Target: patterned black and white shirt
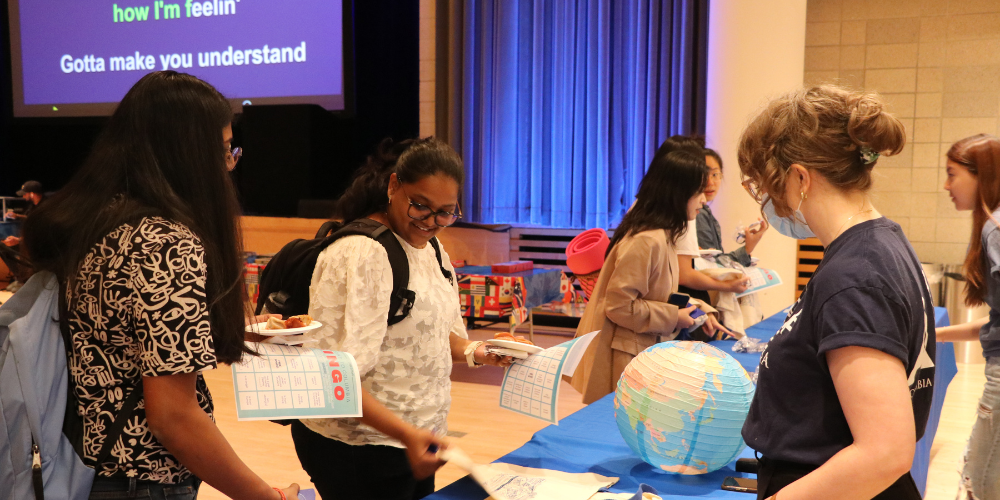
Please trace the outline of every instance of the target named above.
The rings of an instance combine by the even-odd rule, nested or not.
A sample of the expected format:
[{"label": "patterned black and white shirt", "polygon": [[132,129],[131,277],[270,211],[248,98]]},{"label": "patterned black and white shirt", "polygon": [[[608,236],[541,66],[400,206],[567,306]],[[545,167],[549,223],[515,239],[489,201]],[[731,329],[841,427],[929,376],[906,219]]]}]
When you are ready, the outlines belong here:
[{"label": "patterned black and white shirt", "polygon": [[[108,431],[125,400],[143,376],[147,377],[198,372],[216,367],[206,294],[206,267],[202,243],[186,226],[161,218],[143,218],[137,225],[123,224],[94,245],[81,263],[73,288],[67,291],[69,308],[68,321],[73,344],[70,372],[79,403],[77,410],[84,420],[84,453],[88,465],[94,465]],[[121,436],[99,470],[99,476],[127,478],[170,484],[185,480],[192,474],[158,442],[148,427],[144,407],[144,399],[140,399]],[[197,399],[201,408],[212,418],[213,403],[205,382],[199,373],[196,385]]]}]

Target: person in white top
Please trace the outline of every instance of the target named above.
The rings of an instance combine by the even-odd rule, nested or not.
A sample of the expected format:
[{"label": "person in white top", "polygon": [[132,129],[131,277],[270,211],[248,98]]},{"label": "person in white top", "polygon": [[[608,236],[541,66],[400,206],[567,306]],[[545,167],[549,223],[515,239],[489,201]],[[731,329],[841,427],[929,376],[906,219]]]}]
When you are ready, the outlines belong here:
[{"label": "person in white top", "polygon": [[447,430],[447,415],[450,404],[450,375],[453,361],[508,366],[511,359],[486,354],[482,342],[469,342],[460,309],[458,289],[449,257],[442,247],[440,264],[430,240],[461,216],[458,200],[464,174],[460,156],[445,143],[431,138],[392,143],[386,139],[364,165],[338,204],[338,216],[346,221],[366,217],[388,226],[402,245],[409,263],[409,288],[416,297],[408,316],[397,324],[387,326],[393,272],[384,246],[365,235],[339,238],[319,255],[311,283],[309,314],[325,326],[310,333],[320,348],[349,352],[354,356],[362,377],[362,418],[353,419],[310,419],[293,422],[292,435],[301,462],[323,499],[419,499],[434,492],[434,472],[443,464],[434,452],[448,445],[441,438]]}]

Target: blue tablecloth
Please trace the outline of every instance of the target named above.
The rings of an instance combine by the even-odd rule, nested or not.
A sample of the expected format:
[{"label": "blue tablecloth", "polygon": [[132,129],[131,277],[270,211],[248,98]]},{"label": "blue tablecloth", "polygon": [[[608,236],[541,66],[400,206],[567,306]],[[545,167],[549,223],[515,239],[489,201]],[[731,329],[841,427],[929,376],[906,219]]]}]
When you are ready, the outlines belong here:
[{"label": "blue tablecloth", "polygon": [[1,240],[9,236],[20,236],[20,228],[21,224],[20,221],[12,220],[8,220],[10,221],[0,222],[0,240]]},{"label": "blue tablecloth", "polygon": [[[746,476],[735,472],[733,464],[709,474],[693,476],[667,474],[647,464],[631,451],[622,439],[615,420],[613,405],[614,395],[610,394],[560,421],[559,426],[549,426],[536,433],[528,443],[497,461],[523,466],[573,472],[593,472],[601,475],[619,477],[619,482],[610,489],[615,492],[636,492],[640,483],[650,484],[659,491],[664,500],[694,496],[712,498],[751,499],[748,494],[720,490],[720,486],[725,476]],[[911,472],[922,493],[925,489],[932,441],[936,432],[947,387],[957,371],[952,343],[938,343],[933,410],[923,439],[918,444]],[[471,478],[466,477],[426,498],[433,500],[457,499],[468,500],[483,500],[487,495]],[[780,313],[748,329],[747,333],[754,338],[768,339],[779,329],[784,319],[784,313]],[[733,353],[734,357],[750,372],[756,370],[761,355],[752,353]],[[937,308],[937,326],[948,325],[948,317],[944,308]],[[733,341],[712,343],[730,354]],[[748,448],[741,456],[752,457],[754,452]]]}]

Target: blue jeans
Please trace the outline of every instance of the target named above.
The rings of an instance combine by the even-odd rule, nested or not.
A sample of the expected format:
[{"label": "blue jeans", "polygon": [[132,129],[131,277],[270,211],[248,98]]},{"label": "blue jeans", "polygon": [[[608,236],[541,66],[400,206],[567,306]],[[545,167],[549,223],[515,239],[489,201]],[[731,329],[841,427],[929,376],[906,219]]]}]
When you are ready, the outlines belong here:
[{"label": "blue jeans", "polygon": [[111,479],[96,477],[88,500],[129,500],[133,499],[140,500],[196,500],[201,481],[194,476],[178,484],[162,484],[144,481],[139,481]]},{"label": "blue jeans", "polygon": [[996,421],[995,414],[1000,408],[1000,357],[989,357],[985,368],[986,384],[977,411],[977,418],[970,437],[965,457],[958,498],[964,500],[1000,500],[1000,422]]}]

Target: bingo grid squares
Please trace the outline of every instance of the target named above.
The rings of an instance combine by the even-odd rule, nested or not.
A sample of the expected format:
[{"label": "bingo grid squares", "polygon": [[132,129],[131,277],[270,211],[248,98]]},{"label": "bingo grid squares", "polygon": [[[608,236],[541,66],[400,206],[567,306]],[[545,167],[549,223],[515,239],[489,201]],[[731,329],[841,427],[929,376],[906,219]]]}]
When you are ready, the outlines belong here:
[{"label": "bingo grid squares", "polygon": [[239,409],[243,411],[322,408],[326,407],[323,385],[323,374],[319,361],[311,350],[296,349],[288,346],[264,344],[259,347],[263,356],[249,358],[235,365],[236,377],[234,381]]},{"label": "bingo grid squares", "polygon": [[566,347],[556,347],[531,356],[526,362],[514,364],[505,380],[501,395],[501,405],[515,411],[549,420],[553,420],[554,392],[557,386],[559,372]]},{"label": "bingo grid squares", "polygon": [[764,286],[768,283],[763,273],[749,273],[750,280],[750,284],[749,288]]}]

